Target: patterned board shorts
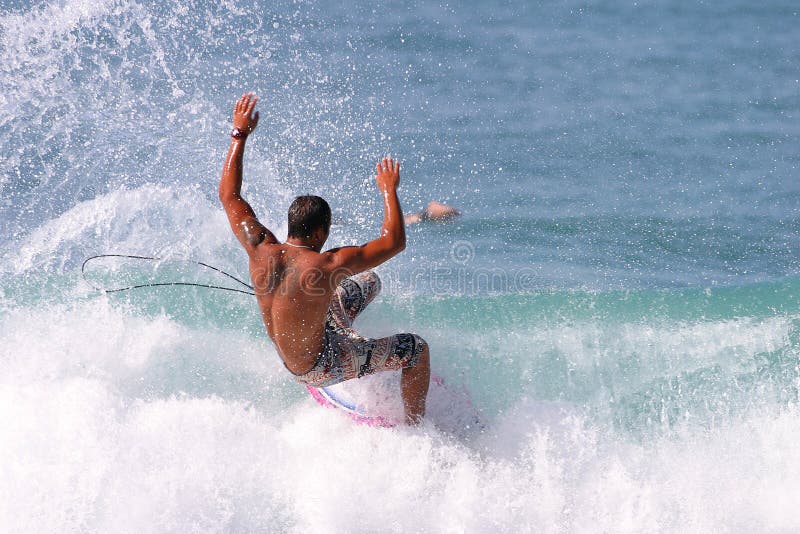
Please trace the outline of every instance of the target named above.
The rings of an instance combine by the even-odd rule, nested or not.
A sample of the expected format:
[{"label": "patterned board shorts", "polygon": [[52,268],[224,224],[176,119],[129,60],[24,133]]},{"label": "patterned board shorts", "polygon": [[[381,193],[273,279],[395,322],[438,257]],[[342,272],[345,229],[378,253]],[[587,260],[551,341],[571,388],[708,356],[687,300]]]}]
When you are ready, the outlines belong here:
[{"label": "patterned board shorts", "polygon": [[327,386],[376,372],[396,370],[415,366],[427,343],[420,337],[414,334],[402,333],[379,339],[365,338],[352,328],[352,323],[380,291],[381,283],[377,275],[370,270],[344,279],[337,287],[326,318],[324,348],[311,370],[301,375],[295,375],[297,381],[316,387]]}]

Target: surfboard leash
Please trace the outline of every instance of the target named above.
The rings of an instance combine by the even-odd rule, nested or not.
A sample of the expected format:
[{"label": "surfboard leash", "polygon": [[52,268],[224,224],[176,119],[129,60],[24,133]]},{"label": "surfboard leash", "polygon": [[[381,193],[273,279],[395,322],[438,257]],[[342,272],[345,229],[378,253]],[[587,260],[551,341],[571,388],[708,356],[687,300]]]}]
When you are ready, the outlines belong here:
[{"label": "surfboard leash", "polygon": [[81,267],[81,273],[85,282],[93,289],[107,293],[113,293],[142,288],[173,286],[190,286],[229,291],[253,296],[255,295],[253,287],[240,279],[216,267],[210,265],[203,262],[190,260],[183,260],[217,272],[235,281],[250,290],[239,289],[221,286],[191,282],[158,282],[133,285],[121,288],[111,289],[105,289],[94,286],[86,277],[86,265],[92,260],[111,257],[153,261],[161,261],[161,258],[144,256],[119,254],[101,254],[88,257],[83,263]]}]

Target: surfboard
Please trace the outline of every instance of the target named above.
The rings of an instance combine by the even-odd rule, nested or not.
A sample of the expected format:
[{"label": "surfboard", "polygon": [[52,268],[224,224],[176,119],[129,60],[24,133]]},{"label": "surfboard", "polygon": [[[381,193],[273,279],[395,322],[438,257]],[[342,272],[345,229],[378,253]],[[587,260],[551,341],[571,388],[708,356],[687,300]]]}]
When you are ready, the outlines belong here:
[{"label": "surfboard", "polygon": [[[400,372],[383,372],[329,386],[318,388],[307,386],[309,393],[320,405],[337,410],[345,414],[357,424],[379,427],[394,427],[404,424],[404,414],[400,390]],[[432,374],[426,406],[426,419],[432,421],[435,426],[441,430],[455,435],[465,435],[482,430],[484,426],[481,415],[474,405],[467,387],[448,384],[440,375]]]}]

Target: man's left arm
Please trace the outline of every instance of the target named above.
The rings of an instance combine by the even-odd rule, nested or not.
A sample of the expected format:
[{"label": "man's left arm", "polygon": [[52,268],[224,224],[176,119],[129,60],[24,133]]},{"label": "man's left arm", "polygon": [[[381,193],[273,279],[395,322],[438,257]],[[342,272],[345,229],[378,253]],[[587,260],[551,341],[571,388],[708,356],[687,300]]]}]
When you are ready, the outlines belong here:
[{"label": "man's left arm", "polygon": [[253,113],[258,98],[251,93],[245,93],[236,103],[234,108],[232,140],[223,170],[219,186],[219,196],[228,217],[233,232],[249,253],[257,246],[263,242],[274,243],[278,242],[274,235],[258,220],[253,209],[241,196],[241,190],[243,171],[243,157],[247,136],[256,128],[258,121],[258,112]]}]

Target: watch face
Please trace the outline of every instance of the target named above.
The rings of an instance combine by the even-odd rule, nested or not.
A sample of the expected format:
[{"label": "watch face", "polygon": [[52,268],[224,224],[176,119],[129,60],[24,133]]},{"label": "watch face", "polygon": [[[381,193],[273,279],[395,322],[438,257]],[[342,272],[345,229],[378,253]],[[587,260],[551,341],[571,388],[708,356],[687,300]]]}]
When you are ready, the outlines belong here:
[{"label": "watch face", "polygon": [[241,138],[245,136],[245,133],[241,130],[237,128],[234,128],[231,132],[231,136],[235,138]]}]

